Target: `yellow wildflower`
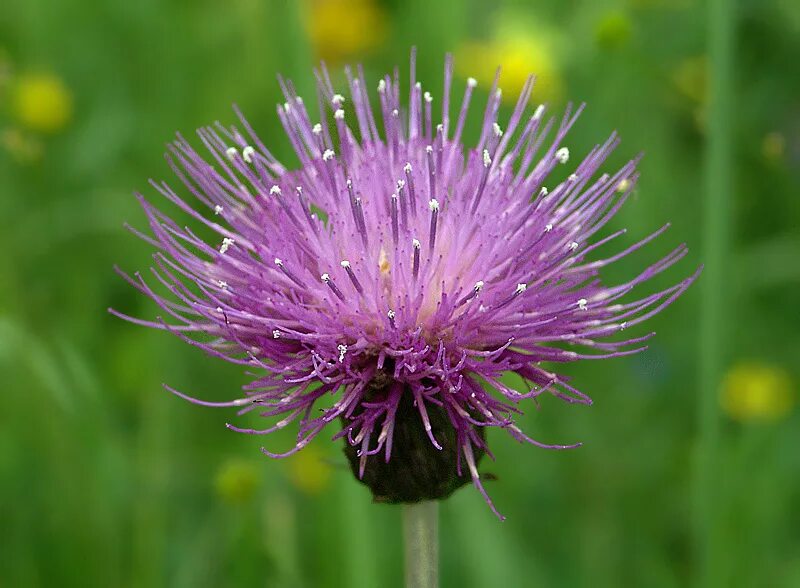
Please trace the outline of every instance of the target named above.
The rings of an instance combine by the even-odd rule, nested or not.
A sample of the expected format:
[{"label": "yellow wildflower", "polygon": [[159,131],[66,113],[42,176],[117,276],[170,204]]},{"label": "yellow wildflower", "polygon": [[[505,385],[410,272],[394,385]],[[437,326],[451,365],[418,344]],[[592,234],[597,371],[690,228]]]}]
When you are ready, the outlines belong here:
[{"label": "yellow wildflower", "polygon": [[765,135],[762,141],[762,153],[764,158],[771,163],[777,163],[783,160],[786,147],[786,140],[783,134],[779,132],[774,131]]},{"label": "yellow wildflower", "polygon": [[787,372],[780,367],[763,363],[749,361],[739,363],[730,369],[723,380],[720,396],[720,402],[723,410],[732,419],[744,422],[751,421],[776,421],[788,415],[792,409],[794,401],[790,378]]},{"label": "yellow wildflower", "polygon": [[43,149],[41,142],[16,128],[9,128],[0,131],[0,144],[18,163],[32,163],[37,161],[42,157]]},{"label": "yellow wildflower", "polygon": [[627,44],[631,36],[632,30],[632,24],[631,20],[627,14],[621,11],[609,11],[596,23],[594,32],[597,45],[604,49],[611,50],[620,48]]},{"label": "yellow wildflower", "polygon": [[331,466],[324,461],[325,455],[313,444],[306,447],[301,451],[286,459],[289,479],[296,488],[308,494],[319,494],[328,486],[331,475]]},{"label": "yellow wildflower", "polygon": [[19,123],[31,130],[44,133],[54,133],[63,129],[71,120],[73,108],[72,95],[61,79],[53,74],[43,73],[23,74],[16,80],[13,98],[13,111]]},{"label": "yellow wildflower", "polygon": [[307,0],[304,20],[306,29],[318,58],[323,59],[330,64],[340,63],[351,57],[359,56],[380,45],[386,36],[386,18],[380,6],[373,0]]},{"label": "yellow wildflower", "polygon": [[470,42],[463,45],[456,51],[456,69],[462,77],[473,76],[481,83],[488,86],[493,82],[497,66],[502,65],[500,85],[503,91],[503,99],[514,104],[530,73],[536,75],[534,91],[535,100],[539,102],[556,100],[562,95],[563,85],[553,44],[546,35],[528,34],[511,31],[507,34],[498,34],[496,40],[487,42]]},{"label": "yellow wildflower", "polygon": [[248,502],[254,495],[258,485],[258,468],[254,462],[241,460],[229,460],[222,465],[215,476],[215,488],[218,495],[223,501],[232,504],[243,504]]}]

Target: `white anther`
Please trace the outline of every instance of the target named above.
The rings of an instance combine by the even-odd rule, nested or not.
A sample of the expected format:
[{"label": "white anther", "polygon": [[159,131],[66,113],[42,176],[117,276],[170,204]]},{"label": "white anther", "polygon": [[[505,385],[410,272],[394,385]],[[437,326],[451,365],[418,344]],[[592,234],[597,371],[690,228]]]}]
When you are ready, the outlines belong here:
[{"label": "white anther", "polygon": [[569,181],[574,182],[578,180],[578,175],[573,173],[574,174],[569,175],[568,178]]},{"label": "white anther", "polygon": [[404,165],[403,169],[405,173],[409,173],[412,171],[412,167],[410,163],[408,162]]},{"label": "white anther", "polygon": [[421,244],[419,240],[415,238],[412,241],[412,247],[415,249],[419,249],[421,248]]},{"label": "white anther", "polygon": [[283,106],[284,110],[284,111],[288,113],[290,111],[291,107],[289,103],[290,102],[285,102]]},{"label": "white anther", "polygon": [[391,320],[393,320],[395,317],[396,316],[395,311],[390,309],[387,313],[387,317]]},{"label": "white anther", "polygon": [[429,209],[432,211],[437,211],[439,208],[439,203],[437,199],[431,199],[429,202]]},{"label": "white anther", "polygon": [[500,88],[498,88],[496,92],[496,96],[499,100],[502,96],[502,89]]},{"label": "white anther", "polygon": [[350,267],[350,262],[347,260],[342,260],[340,263],[340,264],[342,268],[346,268]]},{"label": "white anther", "polygon": [[238,154],[238,150],[234,147],[231,147],[226,150],[226,155],[229,160],[233,161],[237,154]]},{"label": "white anther", "polygon": [[274,264],[279,267],[280,267],[283,265],[283,261],[279,258],[276,257],[274,260]]},{"label": "white anther", "polygon": [[417,89],[421,89],[422,85],[421,86],[421,81],[420,83],[419,81],[415,83],[415,88]]},{"label": "white anther", "polygon": [[474,290],[476,293],[481,291],[485,285],[484,281],[480,280],[476,282],[474,286]]},{"label": "white anther", "polygon": [[547,196],[547,195],[549,192],[548,188],[544,186],[542,186],[540,190],[539,195],[541,197]]},{"label": "white anther", "polygon": [[558,149],[555,155],[556,159],[562,164],[566,164],[569,159],[570,153],[568,147],[563,147]]},{"label": "white anther", "polygon": [[223,211],[223,207],[220,205],[216,205],[214,209],[214,214],[217,215],[221,214]]},{"label": "white anther", "polygon": [[218,286],[223,289],[227,289],[228,287],[228,286],[227,282],[220,280],[218,282]]},{"label": "white anther", "polygon": [[324,151],[323,155],[323,159],[324,161],[328,161],[332,159],[335,155],[334,151],[330,149],[328,149]]},{"label": "white anther", "polygon": [[626,177],[625,179],[621,180],[617,186],[616,191],[620,193],[625,192],[628,190],[631,184],[630,179],[629,181]]},{"label": "white anther", "polygon": [[552,231],[553,227],[553,225],[549,223],[545,226],[545,232],[549,232]]},{"label": "white anther", "polygon": [[431,93],[426,91],[423,96],[425,101],[425,102],[430,103],[432,102],[432,98]]},{"label": "white anther", "polygon": [[313,125],[312,129],[312,133],[316,135],[317,135],[321,134],[322,130],[322,125],[319,123],[317,123]]},{"label": "white anther", "polygon": [[622,322],[619,326],[620,330],[625,330],[623,329],[627,328],[627,322]]},{"label": "white anther", "polygon": [[569,244],[569,248],[574,251],[575,250],[579,247],[579,244],[575,241],[574,241]]},{"label": "white anther", "polygon": [[303,97],[298,96],[295,99],[296,103],[300,104],[301,106],[304,102],[302,98]]},{"label": "white anther", "polygon": [[533,118],[535,120],[540,120],[544,114],[545,108],[544,104],[540,104],[536,109],[534,113]]},{"label": "white anther", "polygon": [[343,120],[345,115],[344,110],[340,109],[337,109],[334,114],[334,118],[339,120]]},{"label": "white anther", "polygon": [[221,254],[225,254],[230,247],[234,244],[234,239],[225,237],[227,238],[223,238],[222,244],[219,250]]},{"label": "white anther", "polygon": [[338,348],[339,354],[339,363],[342,363],[343,361],[348,348],[347,345],[341,344],[339,344],[337,348]]},{"label": "white anther", "polygon": [[378,83],[378,92],[382,93],[385,91],[386,87],[386,83],[384,79],[380,79]]},{"label": "white anther", "polygon": [[393,109],[391,113],[393,117],[398,117],[399,115],[399,110],[397,109]]},{"label": "white anther", "polygon": [[527,288],[527,285],[524,283],[520,283],[516,285],[515,294],[520,294],[524,292]]},{"label": "white anther", "polygon": [[218,306],[215,310],[219,313],[224,313],[223,308]]},{"label": "white anther", "polygon": [[326,283],[328,283],[330,280],[330,275],[327,273],[323,273],[321,276],[321,280]]},{"label": "white anther", "polygon": [[491,165],[492,161],[488,150],[484,149],[483,152],[483,165],[488,168]]},{"label": "white anther", "polygon": [[472,88],[476,87],[478,83],[476,79],[472,77],[468,77],[466,82],[468,87]]},{"label": "white anther", "polygon": [[279,339],[281,335],[281,334],[279,330],[276,329],[272,332],[274,340],[275,339]]},{"label": "white anther", "polygon": [[343,103],[344,103],[345,99],[341,94],[334,94],[331,100],[332,104],[339,106]]},{"label": "white anther", "polygon": [[401,179],[397,181],[397,190],[400,191],[405,185],[405,181]]},{"label": "white anther", "polygon": [[502,137],[503,133],[503,132],[500,126],[497,122],[496,122],[492,124],[494,134],[498,137]]},{"label": "white anther", "polygon": [[440,123],[441,124],[437,124],[436,129],[437,133],[443,133],[444,131],[444,125]]},{"label": "white anther", "polygon": [[269,190],[269,194],[273,195],[278,194],[276,195],[280,195],[282,192],[281,188],[277,185],[273,185]]},{"label": "white anther", "polygon": [[584,298],[582,298],[577,301],[577,305],[580,310],[586,310],[588,301]]}]

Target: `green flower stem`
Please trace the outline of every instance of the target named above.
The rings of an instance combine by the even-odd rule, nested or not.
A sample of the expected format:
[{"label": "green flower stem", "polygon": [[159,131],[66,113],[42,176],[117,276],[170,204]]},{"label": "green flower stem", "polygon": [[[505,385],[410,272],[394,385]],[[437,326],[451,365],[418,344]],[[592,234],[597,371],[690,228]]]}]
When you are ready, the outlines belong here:
[{"label": "green flower stem", "polygon": [[438,501],[425,501],[413,504],[407,504],[403,506],[404,543],[405,547],[405,584],[407,588],[435,588],[439,586],[438,573],[439,545],[438,540]]},{"label": "green flower stem", "polygon": [[732,185],[732,132],[731,101],[734,93],[732,81],[732,66],[734,39],[734,3],[730,0],[708,0],[708,41],[710,76],[708,110],[708,136],[706,148],[706,176],[703,229],[705,270],[701,280],[702,290],[700,329],[700,374],[698,395],[699,409],[695,509],[694,515],[697,567],[696,583],[699,587],[724,585],[724,557],[721,533],[719,470],[720,425],[717,405],[718,389],[724,367],[728,310],[725,303],[729,296],[726,283]]}]

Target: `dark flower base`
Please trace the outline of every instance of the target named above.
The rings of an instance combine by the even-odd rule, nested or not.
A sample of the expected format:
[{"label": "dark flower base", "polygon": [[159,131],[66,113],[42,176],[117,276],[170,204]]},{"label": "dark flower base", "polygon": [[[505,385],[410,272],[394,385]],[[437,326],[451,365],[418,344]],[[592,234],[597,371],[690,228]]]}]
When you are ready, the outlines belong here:
[{"label": "dark flower base", "polygon": [[[375,502],[390,503],[408,503],[446,498],[460,487],[471,482],[469,471],[462,458],[461,476],[456,470],[459,450],[456,432],[445,410],[432,404],[426,405],[434,437],[441,446],[441,451],[433,446],[423,424],[411,393],[406,391],[401,400],[396,414],[391,459],[387,464],[383,451],[368,458],[361,482],[371,489]],[[358,449],[345,441],[344,452],[350,464],[353,473],[358,480],[360,458],[357,454]],[[371,448],[376,445],[379,432],[374,431],[370,443]],[[475,458],[478,463],[483,455],[481,449],[475,448]],[[483,439],[484,431],[479,428],[478,432]]]}]

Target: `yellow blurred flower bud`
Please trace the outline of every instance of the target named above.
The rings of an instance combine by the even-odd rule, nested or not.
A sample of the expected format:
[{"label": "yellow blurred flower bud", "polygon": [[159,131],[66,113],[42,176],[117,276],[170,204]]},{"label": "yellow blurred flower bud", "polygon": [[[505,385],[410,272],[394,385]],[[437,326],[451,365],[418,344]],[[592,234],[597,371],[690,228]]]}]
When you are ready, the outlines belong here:
[{"label": "yellow blurred flower bud", "polygon": [[783,134],[779,132],[770,132],[763,137],[762,144],[762,153],[764,158],[771,163],[777,163],[783,160],[786,147],[786,140]]},{"label": "yellow blurred flower bud", "polygon": [[324,461],[325,455],[314,445],[309,445],[301,451],[286,459],[289,479],[293,486],[306,494],[315,495],[320,493],[328,486],[331,476],[331,466]]},{"label": "yellow blurred flower bud", "polygon": [[752,421],[775,421],[785,417],[791,412],[794,404],[794,396],[789,375],[782,367],[757,362],[741,362],[730,369],[723,380],[720,395],[720,403],[725,413],[734,420],[745,422]]},{"label": "yellow blurred flower bud", "polygon": [[563,84],[554,50],[545,37],[515,34],[517,35],[499,35],[496,41],[485,43],[472,42],[463,44],[456,52],[456,70],[463,77],[475,77],[487,90],[493,81],[497,67],[501,65],[500,87],[503,91],[503,100],[513,104],[517,99],[529,75],[534,74],[536,78],[534,87],[533,100],[539,102],[557,100],[563,92]]},{"label": "yellow blurred flower bud", "polygon": [[257,489],[259,472],[256,464],[250,461],[238,460],[229,460],[220,467],[215,477],[215,488],[218,495],[223,501],[232,504],[245,504],[253,497]]},{"label": "yellow blurred flower bud", "polygon": [[340,63],[351,57],[356,57],[380,45],[386,37],[386,19],[382,9],[374,0],[307,0],[305,10],[305,26],[317,57],[326,61],[329,65]]},{"label": "yellow blurred flower bud", "polygon": [[701,55],[685,59],[679,63],[673,72],[673,82],[680,93],[685,97],[696,104],[703,105],[707,103],[709,71],[707,56]]},{"label": "yellow blurred flower bud", "polygon": [[619,11],[612,11],[607,13],[596,23],[594,32],[597,45],[604,49],[611,50],[618,49],[627,44],[630,39],[633,26],[630,18],[626,13]]},{"label": "yellow blurred flower bud", "polygon": [[12,101],[12,106],[14,114],[19,123],[31,130],[44,133],[54,133],[63,129],[71,120],[73,109],[72,95],[61,79],[53,74],[41,73],[21,75],[16,81]]},{"label": "yellow blurred flower bud", "polygon": [[33,163],[41,159],[43,152],[43,147],[40,141],[35,138],[30,136],[15,128],[3,129],[0,133],[0,145],[19,163]]}]

